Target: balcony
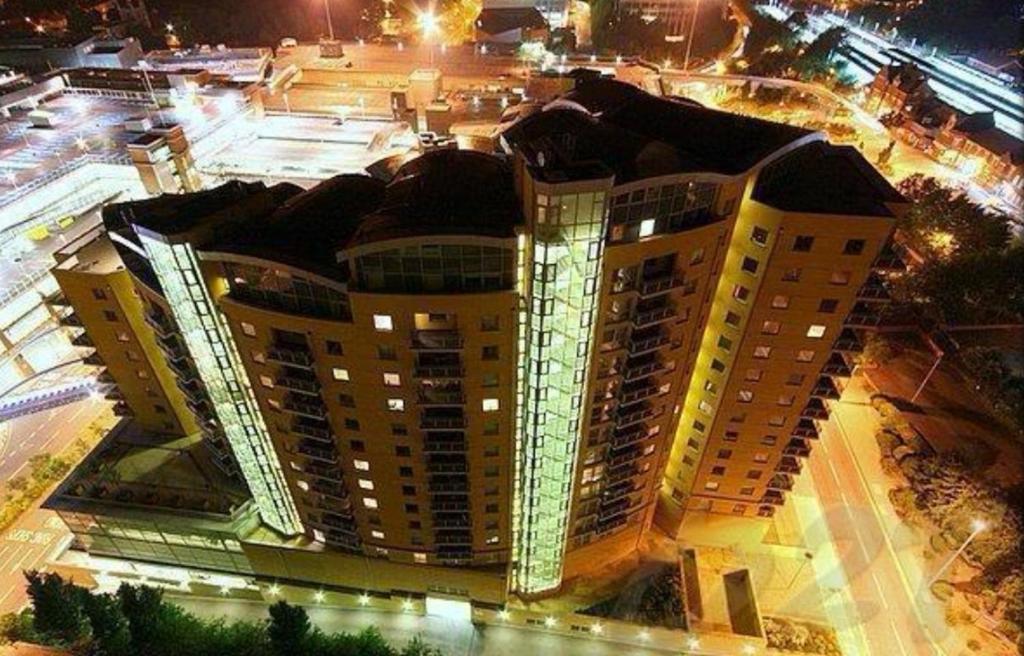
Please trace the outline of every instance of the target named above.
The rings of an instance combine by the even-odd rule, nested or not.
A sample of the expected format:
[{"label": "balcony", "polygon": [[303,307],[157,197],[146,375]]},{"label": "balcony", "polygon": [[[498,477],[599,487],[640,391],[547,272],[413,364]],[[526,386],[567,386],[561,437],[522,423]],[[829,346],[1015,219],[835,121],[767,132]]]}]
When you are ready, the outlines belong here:
[{"label": "balcony", "polygon": [[70,341],[71,345],[78,347],[94,347],[95,345],[92,340],[89,336],[87,332],[82,332]]},{"label": "balcony", "polygon": [[785,499],[781,492],[777,490],[767,490],[763,497],[760,499],[759,504],[777,506],[781,506],[785,504]]},{"label": "balcony", "polygon": [[429,505],[431,510],[435,512],[455,512],[464,513],[469,511],[470,505],[468,499],[457,500],[453,498],[445,498],[445,500],[432,499]]},{"label": "balcony", "polygon": [[811,398],[801,413],[801,417],[812,419],[825,420],[829,419],[829,410],[820,398]]},{"label": "balcony", "polygon": [[671,370],[673,368],[653,356],[651,356],[641,363],[633,364],[628,363],[624,371],[624,380],[629,381],[663,373]]},{"label": "balcony", "polygon": [[784,456],[780,461],[776,467],[776,472],[780,472],[790,474],[798,474],[803,470],[799,460],[791,456]]},{"label": "balcony", "polygon": [[806,458],[810,456],[811,449],[810,445],[804,440],[796,438],[791,438],[788,444],[783,450],[783,454],[789,456]]},{"label": "balcony", "polygon": [[316,493],[324,496],[347,504],[351,501],[347,492],[340,482],[335,482],[330,479],[319,478],[311,483],[311,490]]},{"label": "balcony", "polygon": [[192,414],[199,419],[212,421],[214,414],[208,400],[205,396],[195,398],[185,397],[185,404]]},{"label": "balcony", "polygon": [[79,328],[83,327],[80,319],[76,313],[72,311],[61,316],[58,320],[58,325],[65,327]]},{"label": "balcony", "polygon": [[113,413],[117,416],[124,417],[131,417],[135,414],[125,401],[120,401],[115,403],[112,409]]},{"label": "balcony", "polygon": [[411,340],[411,347],[413,350],[432,351],[456,351],[463,349],[463,338],[455,330],[440,330],[432,331],[422,330],[412,331]]},{"label": "balcony", "polygon": [[102,384],[111,384],[116,382],[112,375],[105,369],[97,374],[96,378],[96,382]]},{"label": "balcony", "polygon": [[620,408],[616,413],[616,428],[623,428],[639,422],[659,416],[663,411],[662,407],[656,408],[645,406],[647,407],[633,408],[627,410]]},{"label": "balcony", "polygon": [[600,534],[609,532],[626,524],[628,515],[622,514],[605,519],[601,519],[596,522],[594,526],[594,531]]},{"label": "balcony", "polygon": [[445,415],[431,414],[423,413],[420,419],[420,428],[425,431],[434,431],[461,430],[466,427],[466,418],[459,413],[458,415]]},{"label": "balcony", "polygon": [[464,368],[459,365],[440,365],[436,366],[418,365],[414,368],[413,377],[420,379],[454,379],[464,377]]},{"label": "balcony", "polygon": [[644,311],[638,311],[632,320],[634,327],[641,328],[652,326],[671,320],[675,317],[675,308],[671,305]]},{"label": "balcony", "polygon": [[872,264],[872,269],[876,271],[882,271],[901,272],[906,270],[906,265],[900,254],[903,249],[892,242],[885,247]]},{"label": "balcony", "polygon": [[463,545],[472,546],[472,534],[468,531],[445,531],[435,534],[434,539],[435,544],[440,545]]},{"label": "balcony", "polygon": [[811,391],[811,395],[820,399],[837,400],[841,398],[841,392],[831,378],[822,375]]},{"label": "balcony", "polygon": [[611,485],[619,483],[634,476],[640,472],[639,468],[635,461],[620,466],[608,469],[605,475],[606,481]]},{"label": "balcony", "polygon": [[837,338],[833,345],[833,350],[841,352],[858,353],[863,352],[863,347],[856,335],[851,329],[844,329]]},{"label": "balcony", "polygon": [[468,464],[464,461],[434,461],[432,460],[427,462],[426,468],[429,473],[468,473]]},{"label": "balcony", "polygon": [[776,473],[768,482],[766,487],[770,490],[777,490],[790,491],[793,489],[794,481],[792,477],[788,474],[782,473]]},{"label": "balcony", "polygon": [[200,382],[195,378],[186,379],[180,378],[176,378],[175,383],[178,388],[186,398],[198,402],[206,401],[206,393]]},{"label": "balcony", "polygon": [[442,493],[457,494],[469,492],[469,484],[465,479],[461,480],[433,480],[428,483],[428,491],[434,493]]},{"label": "balcony", "polygon": [[660,395],[660,391],[659,387],[648,383],[643,384],[625,385],[620,392],[619,397],[619,401],[621,405],[627,405]]},{"label": "balcony", "polygon": [[803,418],[798,421],[791,434],[793,437],[809,439],[819,439],[819,431],[813,420],[807,418]]},{"label": "balcony", "polygon": [[441,438],[427,435],[423,443],[423,449],[425,453],[465,453],[467,446],[465,439]]},{"label": "balcony", "polygon": [[471,524],[469,516],[463,513],[458,513],[454,514],[447,511],[436,511],[432,516],[432,523],[435,528],[468,528]]},{"label": "balcony", "polygon": [[324,421],[317,423],[312,423],[307,421],[297,420],[292,423],[290,428],[291,432],[297,435],[311,439],[316,441],[334,444],[334,436],[330,429],[328,424]]},{"label": "balcony", "polygon": [[599,518],[609,518],[626,512],[630,507],[632,500],[628,497],[623,496],[616,499],[601,503],[599,507]]},{"label": "balcony", "polygon": [[321,400],[308,400],[309,396],[290,394],[284,400],[282,406],[285,411],[294,414],[321,420],[327,418],[327,409]]},{"label": "balcony", "polygon": [[343,479],[341,471],[338,467],[327,466],[314,462],[308,462],[303,468],[303,473],[319,479],[314,482],[314,488],[317,481],[322,481],[331,485],[340,485]]},{"label": "balcony", "polygon": [[823,365],[821,373],[827,375],[848,378],[852,376],[852,370],[844,358],[841,353],[833,353],[827,362]]},{"label": "balcony", "polygon": [[124,400],[124,395],[118,387],[114,386],[103,396],[107,400],[115,401]]},{"label": "balcony", "polygon": [[856,296],[859,301],[876,302],[887,302],[891,301],[891,297],[881,278],[876,274],[872,273],[865,282],[859,289]]},{"label": "balcony", "polygon": [[631,355],[637,355],[653,351],[669,343],[670,339],[669,335],[663,334],[655,334],[651,336],[643,335],[638,335],[634,333],[631,337],[628,346],[628,350]]},{"label": "balcony", "polygon": [[867,303],[857,302],[844,320],[844,326],[868,328],[875,327],[881,323],[881,319],[878,313],[870,304]]},{"label": "balcony", "polygon": [[159,314],[148,310],[144,315],[144,320],[153,330],[156,335],[161,338],[166,338],[173,337],[177,332],[174,322],[166,315],[161,313]]},{"label": "balcony", "polygon": [[95,366],[104,366],[105,364],[104,360],[99,354],[99,353],[95,351],[81,360],[85,364]]},{"label": "balcony", "polygon": [[321,388],[319,381],[314,375],[301,376],[288,373],[288,369],[295,370],[292,368],[287,368],[275,378],[275,385],[290,391],[310,395],[319,395]]},{"label": "balcony", "polygon": [[333,464],[337,464],[337,451],[332,447],[326,447],[320,442],[303,439],[297,446],[297,452],[314,460]]},{"label": "balcony", "polygon": [[70,306],[70,303],[61,289],[57,289],[45,298],[44,301],[49,305],[53,307],[63,307]]},{"label": "balcony", "polygon": [[465,397],[461,389],[451,389],[451,390],[431,388],[424,388],[419,391],[417,399],[417,404],[423,406],[452,406],[465,404]]},{"label": "balcony", "polygon": [[446,545],[437,547],[435,554],[438,559],[453,565],[464,565],[473,558],[472,550],[471,546],[465,545]]},{"label": "balcony", "polygon": [[267,361],[283,365],[307,369],[311,369],[313,364],[313,359],[308,347],[294,344],[277,344],[269,348],[266,355]]},{"label": "balcony", "polygon": [[668,292],[683,286],[684,282],[683,278],[674,274],[668,274],[662,276],[646,279],[639,284],[637,290],[641,297],[649,297]]},{"label": "balcony", "polygon": [[614,431],[609,443],[612,448],[621,448],[638,443],[649,438],[647,425],[642,424],[635,424],[624,430],[620,431],[618,430]]},{"label": "balcony", "polygon": [[644,456],[643,449],[637,446],[632,446],[621,449],[611,449],[608,454],[605,461],[608,468],[612,469],[631,462],[634,462]]}]

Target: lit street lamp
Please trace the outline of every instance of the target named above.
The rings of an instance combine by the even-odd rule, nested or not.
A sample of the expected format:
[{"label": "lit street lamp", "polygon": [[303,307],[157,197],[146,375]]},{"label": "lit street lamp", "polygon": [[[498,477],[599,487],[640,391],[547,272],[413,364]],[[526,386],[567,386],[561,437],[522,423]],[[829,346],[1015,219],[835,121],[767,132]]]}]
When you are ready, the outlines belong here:
[{"label": "lit street lamp", "polygon": [[329,38],[332,42],[335,38],[331,16],[329,2],[329,0],[324,0],[324,6]]},{"label": "lit street lamp", "polygon": [[981,519],[974,519],[971,523],[972,531],[961,545],[943,565],[939,569],[928,582],[929,589],[953,562],[958,558],[973,540],[976,536],[988,528],[987,522]]},{"label": "lit street lamp", "polygon": [[429,50],[430,62],[431,69],[434,65],[434,48],[430,38],[440,32],[440,25],[437,17],[431,10],[418,15],[417,21],[423,36],[424,41]]}]

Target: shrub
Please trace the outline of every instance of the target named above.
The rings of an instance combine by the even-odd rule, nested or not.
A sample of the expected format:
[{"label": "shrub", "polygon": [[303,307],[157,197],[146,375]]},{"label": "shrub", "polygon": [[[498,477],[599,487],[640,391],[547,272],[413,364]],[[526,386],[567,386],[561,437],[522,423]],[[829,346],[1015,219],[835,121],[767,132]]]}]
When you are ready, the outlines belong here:
[{"label": "shrub", "polygon": [[875,439],[880,449],[883,456],[891,456],[894,449],[904,443],[898,435],[887,429],[879,429],[875,434]]}]

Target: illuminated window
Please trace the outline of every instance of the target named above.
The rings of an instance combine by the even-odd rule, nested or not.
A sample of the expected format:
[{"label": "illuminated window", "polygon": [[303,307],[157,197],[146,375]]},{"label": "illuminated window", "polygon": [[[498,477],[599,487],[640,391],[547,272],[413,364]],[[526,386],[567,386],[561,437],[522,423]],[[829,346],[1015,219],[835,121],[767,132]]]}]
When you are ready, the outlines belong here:
[{"label": "illuminated window", "polygon": [[358,479],[358,484],[361,489],[370,490],[374,490],[375,488],[373,481],[368,479],[363,479]]},{"label": "illuminated window", "polygon": [[300,489],[305,492],[309,490],[310,488],[309,484],[305,481],[300,480],[296,482],[297,486]]},{"label": "illuminated window", "polygon": [[383,374],[383,382],[385,386],[396,387],[401,385],[401,379],[399,373],[387,372]]},{"label": "illuminated window", "polygon": [[718,387],[714,382],[710,380],[705,380],[704,390],[712,394],[717,394]]},{"label": "illuminated window", "polygon": [[427,563],[427,554],[420,552],[414,552],[414,562],[419,563]]},{"label": "illuminated window", "polygon": [[811,350],[800,350],[797,354],[796,360],[800,362],[811,362],[815,356],[815,352]]},{"label": "illuminated window", "polygon": [[350,379],[349,373],[348,369],[336,367],[332,369],[332,375],[334,380],[341,381],[349,381]]},{"label": "illuminated window", "polygon": [[372,538],[381,540],[385,539],[385,535],[382,531],[376,530],[372,530],[371,533]]},{"label": "illuminated window", "polygon": [[650,236],[654,234],[655,226],[655,219],[646,219],[641,221],[639,233],[639,237],[642,238]]},{"label": "illuminated window", "polygon": [[848,271],[834,271],[830,277],[830,284],[835,285],[845,285],[849,284],[851,277],[851,273]]},{"label": "illuminated window", "polygon": [[500,537],[496,535],[491,535],[486,538],[486,544],[491,545],[497,545],[500,541]]},{"label": "illuminated window", "polygon": [[705,483],[704,489],[711,491],[717,491],[719,488],[719,483],[716,481],[709,481]]},{"label": "illuminated window", "polygon": [[748,403],[753,401],[754,395],[753,391],[749,390],[740,390],[738,393],[738,401],[742,403]]},{"label": "illuminated window", "polygon": [[690,261],[690,265],[696,265],[701,263],[704,259],[705,255],[705,251],[702,247],[693,251],[691,255]]},{"label": "illuminated window", "polygon": [[753,353],[753,357],[760,359],[764,359],[769,358],[772,350],[771,346],[764,345],[755,346]]},{"label": "illuminated window", "polygon": [[371,509],[375,509],[379,508],[379,504],[377,499],[372,497],[365,497],[362,499],[364,507]]},{"label": "illuminated window", "polygon": [[272,389],[274,388],[274,383],[273,379],[268,376],[264,375],[260,375],[259,378],[261,385],[267,388]]},{"label": "illuminated window", "polygon": [[496,398],[486,398],[482,400],[482,408],[483,412],[493,412],[499,410],[499,400]]},{"label": "illuminated window", "polygon": [[393,332],[393,323],[391,315],[383,315],[373,314],[373,324],[376,331],[383,332]]},{"label": "illuminated window", "polygon": [[784,309],[788,308],[790,300],[788,296],[781,295],[774,296],[771,304],[772,308],[777,309]]},{"label": "illuminated window", "polygon": [[769,231],[756,225],[752,230],[750,238],[752,242],[760,246],[766,246],[769,236]]},{"label": "illuminated window", "polygon": [[713,406],[708,402],[704,400],[701,400],[698,405],[699,410],[704,413],[710,415],[713,413]]},{"label": "illuminated window", "polygon": [[117,341],[122,342],[126,342],[130,341],[130,337],[127,332],[119,331],[116,336]]},{"label": "illuminated window", "polygon": [[761,330],[762,334],[776,335],[780,332],[781,326],[780,322],[774,321],[766,321],[762,323],[762,328]]},{"label": "illuminated window", "polygon": [[387,399],[387,409],[390,411],[404,411],[404,399]]},{"label": "illuminated window", "polygon": [[370,471],[370,464],[367,460],[354,459],[353,464],[354,468],[359,471]]},{"label": "illuminated window", "polygon": [[823,337],[826,331],[826,326],[817,324],[813,324],[809,326],[807,331],[806,336],[810,338],[819,338]]},{"label": "illuminated window", "polygon": [[763,369],[746,369],[744,380],[752,382],[756,382],[761,380],[763,373]]},{"label": "illuminated window", "polygon": [[247,336],[252,337],[256,336],[256,330],[253,324],[246,322],[241,322],[241,328],[243,333]]},{"label": "illuminated window", "polygon": [[777,405],[782,406],[792,406],[795,401],[795,395],[780,395],[777,400]]}]

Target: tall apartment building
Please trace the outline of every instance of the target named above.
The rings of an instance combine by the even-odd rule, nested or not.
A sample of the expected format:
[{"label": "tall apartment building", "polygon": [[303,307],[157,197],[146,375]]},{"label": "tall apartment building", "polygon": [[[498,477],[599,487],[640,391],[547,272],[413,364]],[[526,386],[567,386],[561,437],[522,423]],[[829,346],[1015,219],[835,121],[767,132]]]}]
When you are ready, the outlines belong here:
[{"label": "tall apartment building", "polygon": [[853,149],[828,145],[821,134],[648,95],[626,83],[592,80],[503,130],[496,155],[448,149],[426,153],[400,166],[388,179],[342,175],[305,192],[289,184],[231,183],[212,190],[114,206],[105,213],[106,226],[132,274],[160,342],[207,439],[228,446],[262,520],[292,550],[363,555],[398,568],[460,581],[464,594],[476,599],[471,572],[500,576],[509,590],[527,597],[551,594],[569,579],[631,553],[655,525],[675,538],[687,509],[765,517],[781,500],[849,368],[846,355],[857,348],[856,329],[872,322],[869,303],[879,297],[872,271],[884,249],[900,198]]}]

